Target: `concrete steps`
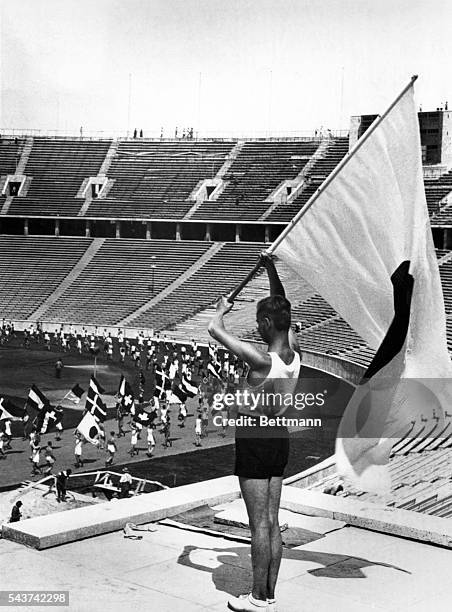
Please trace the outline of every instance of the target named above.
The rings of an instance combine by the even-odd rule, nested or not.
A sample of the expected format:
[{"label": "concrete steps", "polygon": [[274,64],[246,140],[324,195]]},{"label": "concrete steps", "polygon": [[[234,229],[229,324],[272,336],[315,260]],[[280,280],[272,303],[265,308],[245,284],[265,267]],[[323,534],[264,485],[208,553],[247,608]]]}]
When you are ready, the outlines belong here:
[{"label": "concrete steps", "polygon": [[[232,165],[235,161],[246,143],[245,139],[237,142],[227,157],[227,159],[218,171],[215,177],[214,176],[215,180],[223,180],[223,178],[228,172]],[[204,200],[199,199],[194,204],[184,216],[183,220],[189,220],[193,215],[203,203]],[[219,196],[223,189],[220,190]],[[198,185],[195,189],[196,189],[200,186]]]},{"label": "concrete steps", "polygon": [[[28,136],[23,147],[20,159],[15,172],[16,175],[24,175],[26,166],[33,147],[33,136]],[[8,214],[9,209],[14,198],[13,196],[8,196],[5,201],[0,212],[0,215],[4,215]],[[28,185],[24,185],[23,187],[27,186],[28,191],[29,181],[25,180]],[[26,194],[24,191],[24,195]]]}]

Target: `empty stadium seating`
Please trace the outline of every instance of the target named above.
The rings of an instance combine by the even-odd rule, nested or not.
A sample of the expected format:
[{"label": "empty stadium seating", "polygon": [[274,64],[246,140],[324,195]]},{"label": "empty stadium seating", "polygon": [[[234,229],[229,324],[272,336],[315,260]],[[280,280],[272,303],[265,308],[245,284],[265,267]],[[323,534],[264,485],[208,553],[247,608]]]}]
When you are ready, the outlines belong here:
[{"label": "empty stadium seating", "polygon": [[252,268],[256,262],[263,245],[255,244],[225,243],[216,254],[196,272],[167,297],[157,304],[150,310],[137,318],[132,320],[131,325],[135,327],[144,327],[158,329],[167,328],[208,306],[220,296],[228,293],[241,281]]},{"label": "empty stadium seating", "polygon": [[450,260],[443,263],[439,266],[440,275],[442,283],[444,300],[446,314],[451,314],[452,310],[452,261]]},{"label": "empty stadium seating", "polygon": [[[430,439],[434,449],[427,443],[426,447],[422,447],[422,435],[418,445],[422,450],[418,452],[414,451],[404,455],[394,454],[389,463],[389,472],[391,477],[392,485],[390,492],[383,494],[372,493],[358,490],[347,481],[340,479],[335,471],[328,473],[307,486],[310,490],[323,491],[341,482],[344,490],[337,494],[342,497],[356,498],[363,502],[369,501],[397,508],[448,518],[452,517],[452,483],[450,479],[450,466],[452,455],[452,440],[447,436]],[[301,480],[296,486],[305,486]],[[414,437],[411,441],[416,445]]]},{"label": "empty stadium seating", "polygon": [[[105,173],[112,182],[106,197],[95,198],[83,213],[90,218],[165,219],[181,220],[194,204],[188,197],[199,183],[216,175],[237,144],[235,140],[160,140],[115,140],[115,150]],[[320,140],[287,140],[269,139],[244,142],[224,176],[225,187],[216,200],[204,200],[191,215],[193,220],[257,221],[270,207],[271,203],[264,201],[284,180],[295,178],[314,155]],[[30,155],[23,171],[31,180],[26,197],[13,197],[7,212],[9,216],[17,215],[75,217],[80,213],[84,201],[75,196],[86,178],[98,175],[113,141],[75,138],[33,137]],[[299,195],[290,203],[281,203],[272,210],[266,220],[276,222],[288,222],[317,189],[348,151],[348,137],[333,137],[327,143],[326,151],[316,158],[306,175],[306,183]],[[424,178],[427,201],[433,225],[452,225],[452,209],[450,205],[440,205],[440,201],[452,191],[452,171],[437,178]],[[14,173],[24,149],[25,138],[8,138],[0,139],[0,176]],[[4,201],[4,196],[0,196],[0,204]]]},{"label": "empty stadium seating", "polygon": [[91,239],[79,238],[30,237],[14,236],[0,236],[0,317],[21,320],[27,319],[58,286],[77,263],[91,243]]},{"label": "empty stadium seating", "polygon": [[307,176],[307,183],[299,195],[293,202],[279,205],[268,217],[268,221],[283,221],[287,222],[291,220],[302,206],[304,205],[320,186],[325,179],[338,164],[348,151],[348,137],[341,137],[332,139],[325,153],[317,159]]},{"label": "empty stadium seating", "polygon": [[217,200],[203,202],[194,214],[192,219],[205,219],[256,220],[268,209],[269,204],[264,201],[270,194],[282,181],[295,178],[301,171],[318,147],[318,141],[285,141],[272,140],[264,141],[246,142],[224,178],[228,184]]},{"label": "empty stadium seating", "polygon": [[[442,218],[440,212],[443,207],[440,205],[440,201],[452,191],[452,171],[447,173],[446,173],[436,179],[428,178],[424,178],[424,183],[427,203],[430,215],[432,215],[435,220],[440,221]],[[448,217],[450,220],[451,214],[449,211]]]},{"label": "empty stadium seating", "polygon": [[104,140],[54,139],[41,137],[33,139],[33,144],[24,173],[32,179],[26,198],[18,197],[14,198],[8,212],[12,215],[25,215],[76,216],[81,208],[83,201],[75,197],[85,178],[97,174],[104,160],[111,141]]},{"label": "empty stadium seating", "polygon": [[[106,239],[103,245],[76,280],[51,307],[42,318],[49,321],[64,321],[76,323],[91,323],[101,325],[114,325],[151,299],[176,279],[211,246],[206,242],[188,242],[157,240],[153,241],[117,239]],[[154,272],[151,265],[156,265]]]},{"label": "empty stadium seating", "polygon": [[19,158],[23,147],[24,141],[23,139],[10,137],[8,138],[0,137],[0,176],[4,175],[13,174],[15,173]]},{"label": "empty stadium seating", "polygon": [[160,141],[133,140],[121,141],[108,171],[108,178],[114,180],[114,185],[105,199],[97,199],[91,203],[87,215],[93,217],[165,218],[181,219],[193,205],[192,201],[187,200],[193,190],[201,180],[215,176],[235,143],[230,141],[193,141],[189,140],[171,141]]}]

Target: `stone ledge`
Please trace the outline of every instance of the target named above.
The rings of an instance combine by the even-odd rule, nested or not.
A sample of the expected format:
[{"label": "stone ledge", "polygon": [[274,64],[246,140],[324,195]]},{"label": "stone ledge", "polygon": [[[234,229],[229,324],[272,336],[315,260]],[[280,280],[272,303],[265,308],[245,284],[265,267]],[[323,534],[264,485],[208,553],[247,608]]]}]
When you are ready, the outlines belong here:
[{"label": "stone ledge", "polygon": [[94,506],[70,510],[55,514],[28,519],[14,524],[3,524],[2,529],[2,537],[40,550],[93,536],[123,529],[127,521],[139,524],[155,521],[170,517],[204,504],[220,504],[239,498],[239,488],[237,478],[230,476],[141,495],[136,497],[98,504]]},{"label": "stone ledge", "polygon": [[321,493],[284,485],[281,500],[281,508],[307,515],[333,519],[343,521],[347,524],[397,536],[426,542],[452,548],[452,521],[442,518],[396,508],[362,502],[341,497],[337,497]]}]

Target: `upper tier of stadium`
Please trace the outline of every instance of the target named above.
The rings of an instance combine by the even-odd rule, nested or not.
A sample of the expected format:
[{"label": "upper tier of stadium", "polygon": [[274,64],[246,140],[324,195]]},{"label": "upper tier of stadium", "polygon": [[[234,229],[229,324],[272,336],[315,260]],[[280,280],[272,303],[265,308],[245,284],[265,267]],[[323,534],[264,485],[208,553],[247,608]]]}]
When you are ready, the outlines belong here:
[{"label": "upper tier of stadium", "polygon": [[[349,150],[349,137],[329,134],[323,137],[220,140],[89,139],[34,136],[0,137],[0,220],[3,233],[24,233],[19,230],[10,231],[12,219],[44,219],[73,220],[74,234],[85,234],[85,226],[92,236],[148,237],[145,223],[155,221],[180,222],[183,234],[185,226],[204,223],[253,224],[262,228],[267,225],[267,233],[258,236],[258,241],[271,240],[307,201]],[[433,228],[452,227],[452,204],[449,200],[452,189],[452,172],[447,165],[431,164],[425,167],[425,190]],[[118,221],[117,227],[99,230],[95,228],[96,220]],[[29,233],[54,233],[53,225],[43,231],[44,225],[38,223]],[[181,235],[188,239],[204,239],[207,231],[199,229],[196,235]],[[124,225],[126,221],[139,221],[142,227],[132,231]],[[60,233],[71,234],[70,225],[57,228]],[[174,232],[156,236],[169,238],[178,236]],[[247,237],[245,232],[244,240],[256,240],[255,236]],[[86,225],[76,227],[75,220]]]}]

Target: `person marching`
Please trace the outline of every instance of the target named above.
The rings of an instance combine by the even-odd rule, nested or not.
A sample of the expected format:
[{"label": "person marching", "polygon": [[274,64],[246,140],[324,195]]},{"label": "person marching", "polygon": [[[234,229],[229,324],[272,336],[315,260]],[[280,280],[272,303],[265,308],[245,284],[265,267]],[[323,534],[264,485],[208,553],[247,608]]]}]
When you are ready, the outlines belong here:
[{"label": "person marching", "polygon": [[32,463],[32,475],[41,474],[40,461],[40,453],[41,449],[39,436],[35,436],[31,442],[31,447],[32,455],[31,459]]},{"label": "person marching", "polygon": [[139,452],[136,447],[138,442],[138,429],[135,424],[132,424],[131,435],[131,447],[129,451],[130,456],[132,457],[136,454],[137,456]]},{"label": "person marching", "polygon": [[53,450],[52,443],[51,441],[48,441],[47,445],[45,448],[45,459],[46,463],[44,471],[45,476],[46,475],[50,475],[52,472],[53,466],[56,461]]},{"label": "person marching", "polygon": [[81,467],[83,467],[84,463],[82,457],[82,453],[83,439],[82,435],[77,433],[75,439],[75,445],[74,452],[75,460],[75,464],[74,464],[76,468]]},{"label": "person marching", "polygon": [[155,441],[153,431],[153,425],[149,424],[147,428],[147,443],[148,445],[147,456],[150,457],[152,456],[155,448]]},{"label": "person marching", "polygon": [[187,410],[186,405],[185,403],[181,403],[179,407],[179,416],[178,414],[179,425],[180,429],[185,427],[185,422],[187,415]]},{"label": "person marching", "polygon": [[7,456],[4,450],[4,433],[2,432],[0,432],[0,459],[6,459]]},{"label": "person marching", "polygon": [[111,430],[110,434],[110,438],[108,440],[107,445],[107,449],[108,457],[105,463],[105,467],[108,467],[112,465],[114,460],[115,454],[117,452],[117,448],[115,438],[115,432]]},{"label": "person marching", "polygon": [[121,403],[122,402],[118,402],[116,406],[116,415],[118,431],[118,438],[122,436],[125,436],[125,431],[124,431],[122,426],[125,414],[124,415],[123,407]]},{"label": "person marching", "polygon": [[202,428],[202,421],[200,412],[198,412],[195,423],[195,446],[199,447],[201,446]]},{"label": "person marching", "polygon": [[165,436],[165,440],[164,440],[163,445],[166,449],[169,446],[173,446],[173,442],[171,439],[171,420],[169,416],[170,415],[167,415],[165,424],[163,427],[163,435]]}]

